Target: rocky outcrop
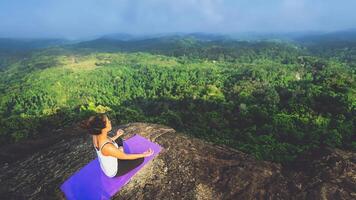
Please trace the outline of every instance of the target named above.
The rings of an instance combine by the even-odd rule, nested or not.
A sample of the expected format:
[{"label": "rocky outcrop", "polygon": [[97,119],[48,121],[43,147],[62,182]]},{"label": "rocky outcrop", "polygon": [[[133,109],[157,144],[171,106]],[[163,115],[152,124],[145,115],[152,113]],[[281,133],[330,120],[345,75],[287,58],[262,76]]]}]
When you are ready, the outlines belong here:
[{"label": "rocky outcrop", "polygon": [[300,157],[293,165],[294,170],[290,170],[287,177],[291,186],[289,188],[293,193],[297,199],[356,199],[356,154],[351,152],[347,152],[337,149],[326,148],[326,149],[315,151]]},{"label": "rocky outcrop", "polygon": [[[355,198],[355,154],[337,150],[329,152],[310,162],[302,163],[308,171],[288,170],[278,164],[256,160],[250,156],[241,152],[224,146],[220,146],[177,132],[172,128],[156,124],[140,123],[132,123],[118,127],[124,129],[126,134],[124,138],[128,138],[137,133],[159,144],[164,148],[161,153],[134,176],[113,199],[350,199]],[[14,162],[1,164],[0,179],[0,196],[4,199],[65,199],[58,187],[74,173],[96,157],[90,135],[81,134],[76,137],[66,137],[47,148]]]}]

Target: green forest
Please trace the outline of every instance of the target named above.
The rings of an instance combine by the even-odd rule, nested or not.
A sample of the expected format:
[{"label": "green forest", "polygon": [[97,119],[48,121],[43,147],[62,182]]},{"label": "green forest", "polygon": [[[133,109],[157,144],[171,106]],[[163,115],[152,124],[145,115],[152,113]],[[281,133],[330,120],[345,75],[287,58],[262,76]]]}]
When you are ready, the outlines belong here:
[{"label": "green forest", "polygon": [[218,144],[223,144],[250,154],[258,159],[286,163],[293,161],[300,155],[311,150],[326,147],[334,147],[356,151],[356,84],[355,80],[356,58],[356,43],[351,42],[343,44],[325,41],[241,41],[226,39],[206,41],[191,37],[165,37],[161,38],[127,41],[102,39],[73,44],[65,44],[22,50],[20,45],[11,52],[0,47],[0,144],[14,143],[28,139],[44,137],[52,130],[71,125],[84,119],[94,112],[106,112],[115,125],[133,122],[146,122],[164,124],[184,133]]}]

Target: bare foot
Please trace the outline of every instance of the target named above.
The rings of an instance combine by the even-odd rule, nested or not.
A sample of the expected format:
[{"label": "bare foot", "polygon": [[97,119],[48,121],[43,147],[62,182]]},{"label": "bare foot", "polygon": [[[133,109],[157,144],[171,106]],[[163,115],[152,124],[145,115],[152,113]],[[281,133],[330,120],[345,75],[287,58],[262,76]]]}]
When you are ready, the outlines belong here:
[{"label": "bare foot", "polygon": [[124,152],[124,150],[122,146],[121,146],[117,148],[119,149],[119,150],[123,152]]}]

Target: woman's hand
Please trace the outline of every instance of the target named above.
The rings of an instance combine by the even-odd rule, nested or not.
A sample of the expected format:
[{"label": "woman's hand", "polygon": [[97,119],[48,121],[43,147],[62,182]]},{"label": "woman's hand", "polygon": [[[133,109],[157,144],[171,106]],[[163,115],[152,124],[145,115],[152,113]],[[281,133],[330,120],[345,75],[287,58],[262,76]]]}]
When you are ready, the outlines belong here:
[{"label": "woman's hand", "polygon": [[150,147],[148,150],[143,153],[144,157],[148,157],[152,155],[154,152]]},{"label": "woman's hand", "polygon": [[115,139],[116,138],[117,138],[124,134],[124,131],[122,129],[118,129],[116,133]]},{"label": "woman's hand", "polygon": [[120,137],[120,136],[124,134],[124,131],[122,129],[118,129],[115,136],[110,138],[114,141]]}]

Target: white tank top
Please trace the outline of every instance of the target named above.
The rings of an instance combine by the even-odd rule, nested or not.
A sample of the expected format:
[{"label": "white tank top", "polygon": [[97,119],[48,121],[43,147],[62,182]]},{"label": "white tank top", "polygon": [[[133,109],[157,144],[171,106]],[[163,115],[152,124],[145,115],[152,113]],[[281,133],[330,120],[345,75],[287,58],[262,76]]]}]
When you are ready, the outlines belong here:
[{"label": "white tank top", "polygon": [[101,150],[104,145],[111,142],[118,148],[118,144],[115,141],[107,139],[107,141],[102,144],[99,150],[96,148],[94,143],[94,147],[98,156],[98,158],[101,168],[105,174],[109,177],[113,177],[115,176],[117,172],[118,166],[117,158],[112,156],[106,156],[101,153]]}]

